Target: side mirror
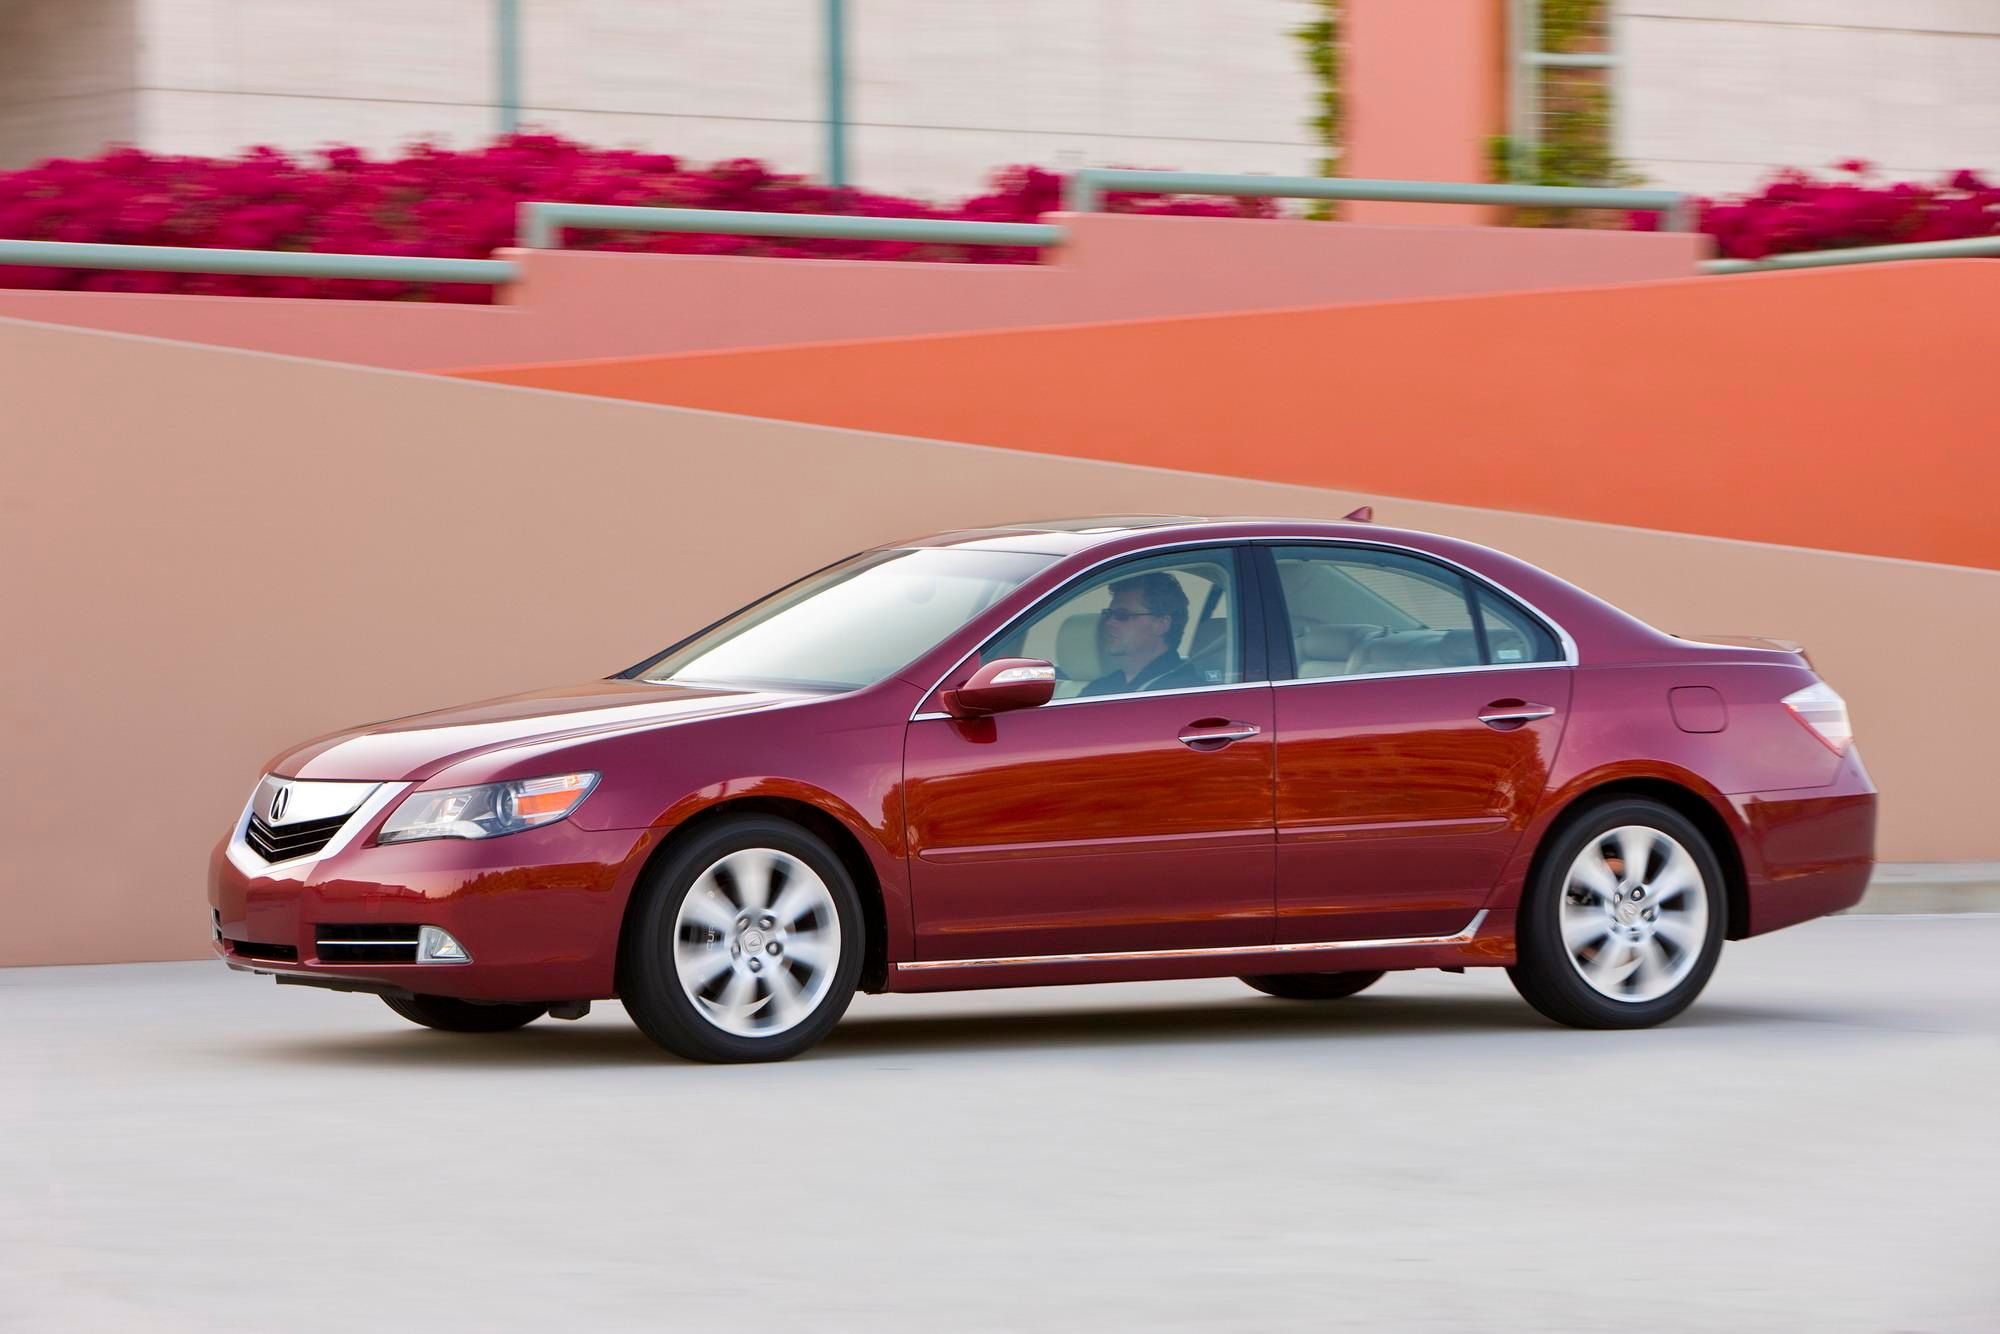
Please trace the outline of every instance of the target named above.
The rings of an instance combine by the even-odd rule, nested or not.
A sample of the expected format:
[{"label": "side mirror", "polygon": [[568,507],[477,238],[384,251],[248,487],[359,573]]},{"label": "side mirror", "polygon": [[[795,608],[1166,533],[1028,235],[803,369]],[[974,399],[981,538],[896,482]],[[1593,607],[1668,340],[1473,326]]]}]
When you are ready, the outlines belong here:
[{"label": "side mirror", "polygon": [[1004,658],[982,665],[962,687],[942,692],[938,699],[944,710],[956,718],[966,719],[1045,704],[1053,697],[1056,678],[1056,668],[1046,661],[1020,658]]}]

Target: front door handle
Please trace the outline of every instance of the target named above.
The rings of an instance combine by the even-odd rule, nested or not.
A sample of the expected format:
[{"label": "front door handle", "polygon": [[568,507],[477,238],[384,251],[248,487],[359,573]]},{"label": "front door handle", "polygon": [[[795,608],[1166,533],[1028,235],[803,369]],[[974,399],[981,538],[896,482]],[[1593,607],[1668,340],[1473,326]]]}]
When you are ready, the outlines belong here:
[{"label": "front door handle", "polygon": [[1554,707],[1515,699],[1504,699],[1491,702],[1477,715],[1481,722],[1496,730],[1514,730],[1528,723],[1552,716],[1556,711]]},{"label": "front door handle", "polygon": [[1180,731],[1178,740],[1196,750],[1216,750],[1234,742],[1258,735],[1261,729],[1256,725],[1241,721],[1217,719],[1203,719],[1189,724]]}]

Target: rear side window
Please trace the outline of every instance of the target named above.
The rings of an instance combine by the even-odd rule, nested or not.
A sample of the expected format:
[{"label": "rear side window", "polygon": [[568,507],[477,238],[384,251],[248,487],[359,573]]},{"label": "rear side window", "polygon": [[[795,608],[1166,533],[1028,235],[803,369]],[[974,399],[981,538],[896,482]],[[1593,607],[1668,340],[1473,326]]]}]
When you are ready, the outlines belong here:
[{"label": "rear side window", "polygon": [[1542,622],[1484,585],[1476,585],[1477,607],[1482,622],[1490,659],[1495,664],[1560,662],[1564,655],[1553,633]]},{"label": "rear side window", "polygon": [[1305,679],[1555,661],[1562,657],[1554,635],[1536,619],[1493,590],[1453,568],[1407,554],[1363,548],[1329,547],[1280,547],[1273,550],[1293,642],[1296,678]]}]

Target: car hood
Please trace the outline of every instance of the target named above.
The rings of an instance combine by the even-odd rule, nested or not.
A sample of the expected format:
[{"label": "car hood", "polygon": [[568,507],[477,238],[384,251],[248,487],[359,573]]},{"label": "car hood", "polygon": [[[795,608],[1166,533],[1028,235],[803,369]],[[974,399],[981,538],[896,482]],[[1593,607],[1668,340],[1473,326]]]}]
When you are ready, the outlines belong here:
[{"label": "car hood", "polygon": [[299,779],[382,781],[421,781],[467,758],[507,747],[742,713],[813,697],[800,693],[652,684],[616,679],[535,691],[389,720],[320,737],[280,754],[267,767],[268,772]]}]

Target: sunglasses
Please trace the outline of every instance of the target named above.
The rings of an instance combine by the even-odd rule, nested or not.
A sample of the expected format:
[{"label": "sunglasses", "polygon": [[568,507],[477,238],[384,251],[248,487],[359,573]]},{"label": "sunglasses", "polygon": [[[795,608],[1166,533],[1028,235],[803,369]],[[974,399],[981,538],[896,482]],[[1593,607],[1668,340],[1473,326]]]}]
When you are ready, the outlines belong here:
[{"label": "sunglasses", "polygon": [[1120,608],[1105,608],[1100,613],[1100,619],[1121,623],[1137,618],[1153,616],[1161,616],[1165,614],[1140,611],[1136,611]]}]

